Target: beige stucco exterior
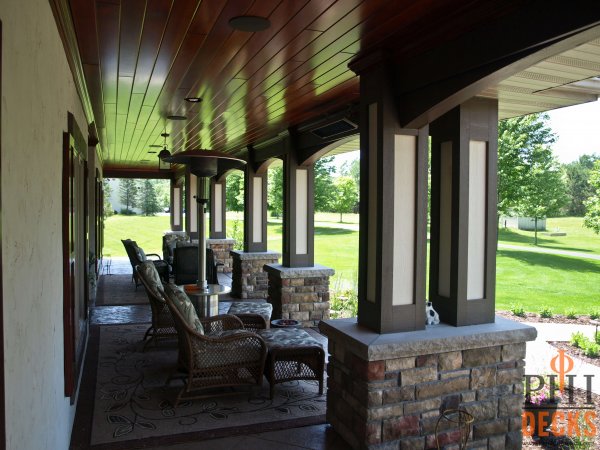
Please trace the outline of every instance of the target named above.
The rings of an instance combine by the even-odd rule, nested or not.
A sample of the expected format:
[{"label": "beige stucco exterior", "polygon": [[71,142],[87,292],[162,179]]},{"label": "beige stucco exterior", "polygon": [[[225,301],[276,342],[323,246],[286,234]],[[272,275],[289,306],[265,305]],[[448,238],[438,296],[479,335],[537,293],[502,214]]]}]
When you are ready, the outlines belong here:
[{"label": "beige stucco exterior", "polygon": [[4,333],[7,449],[68,449],[75,408],[64,394],[62,295],[61,180],[62,161],[61,154],[63,133],[67,128],[67,111],[73,113],[80,128],[87,131],[87,125],[49,2],[45,0],[3,0],[0,4],[0,19],[2,23],[2,100],[1,104],[2,202],[2,236],[4,299]]}]

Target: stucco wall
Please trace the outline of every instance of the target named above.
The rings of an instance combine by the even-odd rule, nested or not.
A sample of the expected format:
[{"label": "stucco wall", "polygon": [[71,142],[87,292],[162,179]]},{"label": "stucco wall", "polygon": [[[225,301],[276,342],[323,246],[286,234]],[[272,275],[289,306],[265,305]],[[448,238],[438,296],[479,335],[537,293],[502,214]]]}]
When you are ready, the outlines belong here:
[{"label": "stucco wall", "polygon": [[4,333],[7,449],[68,449],[74,410],[64,396],[62,304],[61,235],[61,158],[62,136],[67,126],[67,111],[71,111],[83,132],[87,129],[86,123],[48,0],[1,0],[0,5],[0,18],[3,27],[2,54],[1,150],[2,154],[2,238],[4,293]]}]

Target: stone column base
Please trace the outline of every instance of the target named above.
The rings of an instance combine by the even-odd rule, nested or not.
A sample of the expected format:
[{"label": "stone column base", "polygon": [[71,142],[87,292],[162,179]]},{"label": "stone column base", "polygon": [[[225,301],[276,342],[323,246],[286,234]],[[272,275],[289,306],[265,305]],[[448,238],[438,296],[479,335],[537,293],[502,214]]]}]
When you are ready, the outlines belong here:
[{"label": "stone column base", "polygon": [[333,269],[318,265],[311,267],[284,267],[279,264],[266,264],[263,269],[268,273],[268,300],[273,306],[273,319],[293,319],[298,320],[306,327],[317,326],[321,319],[329,319],[330,307],[329,278],[335,274]]},{"label": "stone column base", "polygon": [[231,273],[232,271],[232,259],[230,253],[233,249],[235,244],[235,240],[227,238],[228,239],[207,239],[206,242],[208,248],[212,249],[215,255],[216,262],[224,265],[218,266],[217,270],[218,272]]},{"label": "stone column base", "polygon": [[232,290],[231,295],[242,299],[262,298],[266,299],[268,296],[268,277],[263,268],[265,264],[277,264],[281,254],[276,252],[246,252],[233,250],[230,252],[232,259]]},{"label": "stone column base", "polygon": [[[327,420],[353,449],[405,448],[418,450],[437,448],[435,429],[441,411],[454,408],[463,409],[474,417],[473,429],[467,448],[498,449],[520,449],[522,445],[522,431],[523,379],[526,342],[536,339],[537,331],[532,327],[498,317],[496,323],[459,327],[444,325],[428,326],[426,330],[400,333],[378,334],[358,325],[355,319],[341,319],[321,322],[319,328],[328,338],[329,351],[327,405]],[[438,430],[439,448],[458,448],[459,428],[442,419]]]}]

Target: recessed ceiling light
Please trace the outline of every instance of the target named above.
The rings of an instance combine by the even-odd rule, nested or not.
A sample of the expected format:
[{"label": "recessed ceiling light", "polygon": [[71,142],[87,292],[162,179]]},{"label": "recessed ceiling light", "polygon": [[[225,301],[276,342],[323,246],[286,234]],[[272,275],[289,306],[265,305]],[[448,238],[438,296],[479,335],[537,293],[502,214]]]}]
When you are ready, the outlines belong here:
[{"label": "recessed ceiling light", "polygon": [[156,144],[152,144],[150,145],[149,146],[149,147],[156,148],[162,148],[162,145]]},{"label": "recessed ceiling light", "polygon": [[155,154],[158,152],[154,151],[148,151],[149,154]]},{"label": "recessed ceiling light", "polygon": [[146,159],[142,159],[141,162],[148,162],[151,160]]},{"label": "recessed ceiling light", "polygon": [[170,136],[170,134],[165,132],[166,133],[161,133],[161,137],[165,138]]},{"label": "recessed ceiling light", "polygon": [[198,97],[187,97],[184,99],[188,102],[193,103],[200,103],[202,100],[202,98]]},{"label": "recessed ceiling light", "polygon": [[187,120],[187,116],[179,115],[169,115],[168,114],[167,119],[172,120]]},{"label": "recessed ceiling light", "polygon": [[262,31],[270,27],[270,22],[267,18],[255,16],[239,16],[233,18],[229,20],[229,25],[233,28],[240,31],[251,32],[255,32]]}]

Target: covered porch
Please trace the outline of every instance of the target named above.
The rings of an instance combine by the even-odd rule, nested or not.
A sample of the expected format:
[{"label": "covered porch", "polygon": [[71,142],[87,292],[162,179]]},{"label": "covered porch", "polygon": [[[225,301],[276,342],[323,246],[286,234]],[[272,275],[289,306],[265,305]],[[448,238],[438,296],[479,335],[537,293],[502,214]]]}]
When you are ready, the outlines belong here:
[{"label": "covered porch", "polygon": [[[236,299],[263,298],[273,305],[274,318],[294,319],[325,334],[328,346],[326,424],[213,444],[254,447],[297,437],[309,448],[436,448],[436,434],[450,449],[460,438],[457,428],[436,429],[435,423],[444,411],[460,408],[474,417],[470,447],[521,449],[522,381],[526,343],[536,338],[534,329],[495,316],[497,120],[597,100],[600,93],[600,11],[594,1],[573,5],[536,2],[242,1],[134,1],[4,0],[0,7],[2,68],[1,79],[1,331],[3,363],[0,373],[0,448],[63,449],[82,444],[76,410],[90,411],[83,387],[97,327],[130,326],[148,319],[144,308],[98,310],[89,286],[90,274],[99,271],[103,245],[103,177],[163,178],[171,181],[171,230],[198,239],[202,234],[194,197],[208,194],[209,236],[222,254]],[[329,319],[329,269],[314,258],[314,164],[323,154],[361,149],[358,319]],[[225,216],[225,180],[233,168],[244,170],[244,250],[230,251]],[[274,159],[283,163],[283,248],[275,253],[267,247],[267,172]],[[209,178],[208,191],[190,165],[171,163],[163,150],[174,156],[190,150],[216,151],[242,162],[241,166],[218,166]],[[426,326],[426,298],[431,301],[443,324]],[[134,444],[123,438],[116,447]]]}]

